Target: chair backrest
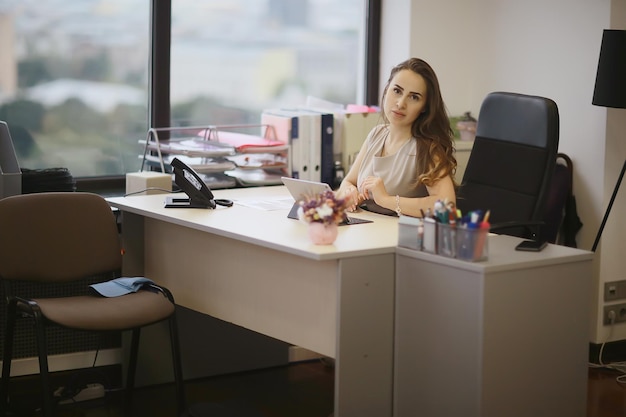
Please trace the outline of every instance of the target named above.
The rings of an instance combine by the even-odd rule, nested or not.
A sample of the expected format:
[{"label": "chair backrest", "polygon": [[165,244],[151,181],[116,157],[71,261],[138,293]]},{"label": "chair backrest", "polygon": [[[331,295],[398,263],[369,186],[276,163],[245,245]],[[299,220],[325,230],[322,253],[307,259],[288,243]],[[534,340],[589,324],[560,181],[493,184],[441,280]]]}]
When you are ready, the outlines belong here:
[{"label": "chair backrest", "polygon": [[110,207],[104,198],[96,194],[76,192],[50,192],[18,195],[0,199],[0,278],[14,280],[24,280],[40,282],[66,282],[104,273],[120,270],[122,259],[120,239],[115,218]]},{"label": "chair backrest", "polygon": [[576,235],[583,225],[578,215],[575,198],[573,194],[573,162],[567,154],[563,153],[558,153],[555,169],[547,199],[546,212],[544,217],[545,225],[542,226],[540,233],[541,239],[549,242],[571,247],[577,247]]},{"label": "chair backrest", "polygon": [[[474,210],[490,210],[490,222],[494,224],[525,221],[543,221],[548,194],[555,165],[559,139],[559,116],[557,104],[548,98],[505,92],[493,92],[488,95],[482,103],[478,119],[476,137],[458,193],[457,204],[463,213]],[[503,229],[504,234],[529,237],[527,228]]]},{"label": "chair backrest", "polygon": [[568,198],[572,195],[572,186],[573,180],[571,160],[567,155],[560,153],[557,156],[557,160],[550,188],[547,199],[545,216],[544,217],[545,224],[541,229],[540,238],[551,243],[556,243],[562,224]]}]

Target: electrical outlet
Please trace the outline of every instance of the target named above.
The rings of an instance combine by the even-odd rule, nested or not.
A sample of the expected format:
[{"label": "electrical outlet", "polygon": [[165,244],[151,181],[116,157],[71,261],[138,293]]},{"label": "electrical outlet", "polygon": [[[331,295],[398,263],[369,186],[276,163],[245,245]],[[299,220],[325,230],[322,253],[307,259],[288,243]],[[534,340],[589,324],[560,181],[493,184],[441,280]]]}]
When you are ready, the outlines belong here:
[{"label": "electrical outlet", "polygon": [[626,280],[616,281],[606,282],[604,285],[604,301],[613,301],[622,299],[626,299]]},{"label": "electrical outlet", "polygon": [[603,321],[604,325],[609,325],[615,323],[626,322],[626,303],[621,304],[607,305],[604,308]]}]

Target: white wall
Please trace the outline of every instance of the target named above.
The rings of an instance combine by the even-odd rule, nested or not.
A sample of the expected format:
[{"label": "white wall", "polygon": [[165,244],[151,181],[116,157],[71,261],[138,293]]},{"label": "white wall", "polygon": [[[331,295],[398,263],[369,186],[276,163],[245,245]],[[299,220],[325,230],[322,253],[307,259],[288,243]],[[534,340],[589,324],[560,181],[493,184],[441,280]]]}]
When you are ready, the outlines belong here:
[{"label": "white wall", "polygon": [[[626,154],[626,110],[609,110],[591,105],[602,32],[604,28],[626,29],[626,6],[622,0],[590,0],[473,0],[448,0],[441,2],[425,0],[390,0],[383,3],[381,70],[381,92],[391,67],[410,56],[418,56],[430,63],[437,72],[447,106],[452,115],[459,115],[468,110],[477,116],[483,98],[491,91],[509,91],[550,97],[558,104],[560,117],[560,151],[568,154],[574,162],[574,192],[577,199],[578,213],[584,225],[577,237],[578,247],[590,249]],[[596,273],[590,294],[594,303],[590,341],[597,343],[605,341],[609,336],[608,327],[601,325],[603,282],[626,279],[626,256],[621,247],[626,225],[618,216],[626,207],[626,184],[622,196],[617,200],[602,239],[604,249],[597,252]],[[626,339],[626,325],[617,325],[610,340]]]}]

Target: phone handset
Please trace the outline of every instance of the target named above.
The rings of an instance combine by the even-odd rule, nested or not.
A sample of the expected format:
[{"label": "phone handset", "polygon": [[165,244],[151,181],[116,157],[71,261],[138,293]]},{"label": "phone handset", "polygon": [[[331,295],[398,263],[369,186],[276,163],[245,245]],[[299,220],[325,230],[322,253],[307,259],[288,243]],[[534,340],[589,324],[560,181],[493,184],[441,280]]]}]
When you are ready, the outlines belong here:
[{"label": "phone handset", "polygon": [[233,205],[232,200],[222,199],[215,199],[213,194],[207,185],[193,169],[184,163],[179,158],[175,158],[170,162],[174,172],[174,181],[185,194],[187,194],[188,198],[167,197],[165,208],[210,208],[214,209],[218,205],[229,207]]}]

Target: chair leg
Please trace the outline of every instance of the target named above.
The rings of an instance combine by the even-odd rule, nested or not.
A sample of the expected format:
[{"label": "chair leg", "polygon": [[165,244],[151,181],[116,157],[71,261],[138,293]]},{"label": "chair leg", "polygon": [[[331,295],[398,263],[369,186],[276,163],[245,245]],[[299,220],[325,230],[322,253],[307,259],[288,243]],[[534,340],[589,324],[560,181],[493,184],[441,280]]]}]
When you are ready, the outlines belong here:
[{"label": "chair leg", "polygon": [[130,416],[131,412],[132,400],[134,388],[136,371],[138,354],[140,334],[141,328],[137,328],[132,330],[129,364],[127,373],[126,386],[124,394],[124,408],[123,410],[124,416]]},{"label": "chair leg", "polygon": [[8,301],[6,316],[6,321],[4,341],[2,376],[0,383],[0,404],[3,411],[2,415],[5,416],[9,408],[9,385],[12,357],[14,331],[16,319],[16,304],[15,300]]},{"label": "chair leg", "polygon": [[182,365],[180,353],[180,348],[177,321],[176,315],[174,313],[169,320],[170,338],[171,346],[173,367],[177,406],[177,415],[182,415],[186,408],[186,402],[184,388],[184,383],[182,371]]},{"label": "chair leg", "polygon": [[43,402],[42,407],[44,417],[54,417],[54,405],[52,387],[50,382],[48,362],[48,357],[47,344],[45,332],[44,320],[39,311],[35,310],[33,316],[39,360],[40,376],[42,392],[42,398]]}]

